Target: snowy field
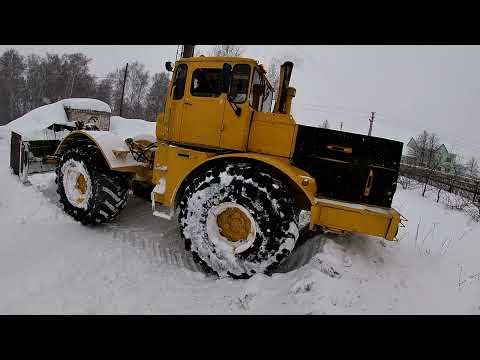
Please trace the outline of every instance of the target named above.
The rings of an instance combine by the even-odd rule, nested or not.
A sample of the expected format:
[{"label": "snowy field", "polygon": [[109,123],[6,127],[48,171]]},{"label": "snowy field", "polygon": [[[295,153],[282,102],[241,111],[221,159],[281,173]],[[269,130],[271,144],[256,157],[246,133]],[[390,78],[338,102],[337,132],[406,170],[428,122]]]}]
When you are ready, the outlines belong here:
[{"label": "snowy field", "polygon": [[323,235],[300,239],[297,248],[280,270],[272,276],[257,275],[248,280],[219,279],[204,275],[196,266],[183,248],[176,221],[167,221],[152,216],[150,204],[132,196],[126,208],[113,223],[100,227],[85,227],[65,215],[59,205],[53,174],[31,175],[31,185],[23,185],[9,170],[10,134],[6,127],[0,127],[0,314],[480,314],[480,224],[472,221],[465,214],[447,209],[442,205],[421,197],[419,191],[398,189],[393,204],[408,220],[407,227],[400,230],[398,243],[392,243],[376,238],[360,235],[345,236]]}]

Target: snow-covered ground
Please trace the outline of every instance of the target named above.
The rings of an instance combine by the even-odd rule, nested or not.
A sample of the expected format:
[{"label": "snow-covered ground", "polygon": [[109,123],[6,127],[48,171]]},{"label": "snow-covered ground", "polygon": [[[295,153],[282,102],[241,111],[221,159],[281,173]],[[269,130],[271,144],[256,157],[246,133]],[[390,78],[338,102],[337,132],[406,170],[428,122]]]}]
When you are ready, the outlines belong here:
[{"label": "snow-covered ground", "polygon": [[272,276],[257,275],[248,280],[218,279],[204,275],[196,266],[183,248],[176,221],[167,221],[152,216],[150,204],[132,196],[126,208],[113,223],[100,227],[85,227],[65,215],[59,205],[53,174],[39,174],[30,176],[31,185],[23,185],[9,170],[9,129],[0,126],[0,314],[17,314],[110,314],[123,313],[146,314],[398,314],[480,314],[480,226],[463,213],[454,211],[421,196],[419,191],[398,189],[393,204],[408,220],[407,227],[400,231],[398,244],[362,235],[345,236],[319,235],[309,239],[302,238],[295,251],[280,270]]}]

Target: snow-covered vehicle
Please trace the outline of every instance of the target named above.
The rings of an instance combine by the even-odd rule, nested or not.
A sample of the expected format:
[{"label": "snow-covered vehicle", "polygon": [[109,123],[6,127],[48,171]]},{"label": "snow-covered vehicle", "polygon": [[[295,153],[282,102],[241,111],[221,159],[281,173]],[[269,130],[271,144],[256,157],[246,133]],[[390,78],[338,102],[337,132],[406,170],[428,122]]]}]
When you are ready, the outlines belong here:
[{"label": "snow-covered vehicle", "polygon": [[110,122],[111,110],[109,105],[97,99],[81,98],[63,99],[63,100],[37,108],[10,123],[11,137],[10,168],[25,181],[29,174],[51,171],[55,169],[55,162],[50,161],[62,139],[72,130],[87,129],[106,131],[110,130]]},{"label": "snow-covered vehicle", "polygon": [[65,211],[83,224],[100,224],[113,220],[125,206],[130,187],[149,195],[154,216],[172,219],[177,209],[181,233],[186,248],[204,269],[222,276],[246,278],[256,273],[268,273],[277,267],[292,251],[299,236],[299,215],[302,209],[310,212],[309,229],[339,233],[357,232],[394,240],[400,223],[400,214],[391,206],[396,187],[403,144],[392,140],[300,125],[296,123],[290,111],[295,89],[288,86],[294,64],[286,61],[281,67],[277,101],[272,105],[274,91],[267,79],[264,69],[256,60],[236,57],[183,57],[173,66],[168,61],[166,69],[173,72],[164,107],[156,122],[155,136],[135,136],[133,132],[122,137],[111,131],[77,130],[70,132],[62,141],[55,152],[58,192]]}]

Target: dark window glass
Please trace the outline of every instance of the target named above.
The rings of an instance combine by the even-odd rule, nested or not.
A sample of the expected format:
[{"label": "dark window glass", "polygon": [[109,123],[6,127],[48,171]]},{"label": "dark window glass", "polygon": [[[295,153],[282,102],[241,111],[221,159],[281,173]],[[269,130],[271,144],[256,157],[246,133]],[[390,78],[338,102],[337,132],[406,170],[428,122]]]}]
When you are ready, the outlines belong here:
[{"label": "dark window glass", "polygon": [[209,97],[216,97],[220,96],[222,88],[222,69],[211,69],[206,68],[202,69],[197,69],[194,71],[192,76],[191,93],[192,96]]},{"label": "dark window glass", "polygon": [[230,95],[233,102],[237,103],[241,103],[245,102],[247,98],[249,82],[250,72],[250,66],[246,64],[238,64],[234,66],[233,71],[232,80],[230,90]]},{"label": "dark window glass", "polygon": [[175,76],[175,78],[173,90],[173,100],[179,100],[183,98],[185,87],[187,72],[187,65],[185,64],[180,64],[177,68]]},{"label": "dark window glass", "polygon": [[273,90],[267,79],[255,68],[253,72],[252,88],[250,89],[249,98],[249,103],[251,107],[255,110],[265,112],[271,112],[272,103],[273,99]]},{"label": "dark window glass", "polygon": [[253,76],[252,87],[250,91],[249,99],[249,103],[251,107],[255,110],[260,110],[260,107],[262,103],[263,91],[262,87],[263,83],[262,81],[262,77],[256,68],[255,68],[253,72]]},{"label": "dark window glass", "polygon": [[265,92],[263,98],[263,104],[261,110],[263,112],[271,112],[273,97],[273,90],[267,83],[267,86],[265,88]]}]

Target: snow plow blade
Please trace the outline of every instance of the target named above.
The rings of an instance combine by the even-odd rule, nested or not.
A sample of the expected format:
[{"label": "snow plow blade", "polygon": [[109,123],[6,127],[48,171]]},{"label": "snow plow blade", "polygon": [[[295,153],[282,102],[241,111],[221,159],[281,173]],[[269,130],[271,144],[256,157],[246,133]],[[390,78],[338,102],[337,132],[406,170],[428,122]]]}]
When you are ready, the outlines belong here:
[{"label": "snow plow blade", "polygon": [[347,202],[323,198],[316,198],[315,204],[311,207],[311,216],[310,229],[313,230],[317,225],[327,231],[341,234],[351,232],[363,233],[368,235],[381,237],[387,240],[395,240],[401,220],[401,215],[395,209]]}]

